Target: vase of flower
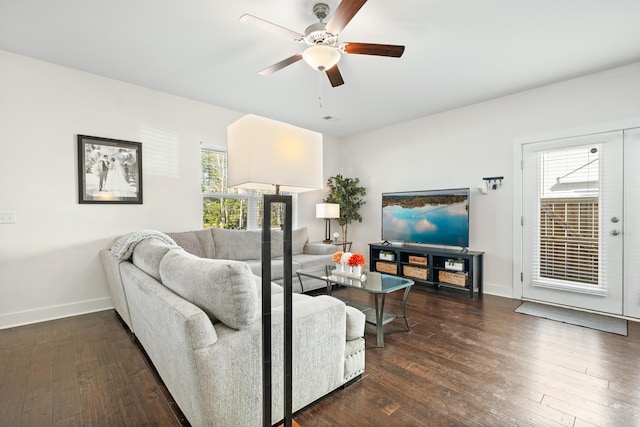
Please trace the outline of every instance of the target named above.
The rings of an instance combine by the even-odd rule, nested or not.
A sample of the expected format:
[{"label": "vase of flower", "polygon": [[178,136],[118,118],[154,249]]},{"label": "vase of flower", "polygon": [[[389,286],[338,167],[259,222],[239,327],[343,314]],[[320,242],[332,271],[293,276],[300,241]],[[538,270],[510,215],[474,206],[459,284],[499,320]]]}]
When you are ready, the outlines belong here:
[{"label": "vase of flower", "polygon": [[336,272],[344,272],[344,265],[342,261],[343,252],[339,251],[334,253],[332,257],[333,261],[335,264],[336,268]]},{"label": "vase of flower", "polygon": [[358,276],[362,275],[362,267],[365,263],[365,259],[363,255],[358,253],[356,253],[351,255],[348,261],[349,266],[349,273]]}]

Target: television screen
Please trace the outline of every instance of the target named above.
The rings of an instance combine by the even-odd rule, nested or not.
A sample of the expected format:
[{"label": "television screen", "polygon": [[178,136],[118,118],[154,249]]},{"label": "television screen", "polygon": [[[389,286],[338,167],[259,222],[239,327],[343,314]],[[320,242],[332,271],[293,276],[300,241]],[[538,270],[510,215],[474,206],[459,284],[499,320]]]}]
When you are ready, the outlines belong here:
[{"label": "television screen", "polygon": [[382,241],[416,243],[438,245],[468,247],[469,243],[469,188],[458,189],[436,190],[405,192],[382,193]]}]

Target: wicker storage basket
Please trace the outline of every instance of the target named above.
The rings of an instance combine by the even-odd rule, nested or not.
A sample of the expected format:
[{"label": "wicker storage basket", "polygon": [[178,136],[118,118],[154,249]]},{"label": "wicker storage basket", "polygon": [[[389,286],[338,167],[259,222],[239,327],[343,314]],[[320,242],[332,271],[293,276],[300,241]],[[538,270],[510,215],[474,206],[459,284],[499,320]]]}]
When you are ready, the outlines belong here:
[{"label": "wicker storage basket", "polygon": [[376,261],[376,270],[379,272],[388,274],[397,275],[397,265],[394,263]]},{"label": "wicker storage basket", "polygon": [[455,273],[448,271],[440,270],[438,278],[440,282],[454,285],[464,287],[468,286],[468,275],[463,273]]},{"label": "wicker storage basket", "polygon": [[428,265],[428,258],[423,256],[421,256],[409,255],[409,256],[408,260],[410,264]]},{"label": "wicker storage basket", "polygon": [[423,280],[427,280],[429,271],[428,269],[415,267],[407,265],[403,265],[403,275],[407,277],[417,278],[418,279]]}]

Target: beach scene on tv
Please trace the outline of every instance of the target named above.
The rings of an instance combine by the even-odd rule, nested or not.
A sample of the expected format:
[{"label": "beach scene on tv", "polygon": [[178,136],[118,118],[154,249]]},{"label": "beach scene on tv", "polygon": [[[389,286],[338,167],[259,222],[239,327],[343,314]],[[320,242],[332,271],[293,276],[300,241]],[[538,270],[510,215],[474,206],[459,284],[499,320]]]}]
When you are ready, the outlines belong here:
[{"label": "beach scene on tv", "polygon": [[439,245],[467,247],[469,238],[468,204],[469,200],[468,189],[420,192],[386,193],[382,195],[382,239],[386,241],[395,241]]}]

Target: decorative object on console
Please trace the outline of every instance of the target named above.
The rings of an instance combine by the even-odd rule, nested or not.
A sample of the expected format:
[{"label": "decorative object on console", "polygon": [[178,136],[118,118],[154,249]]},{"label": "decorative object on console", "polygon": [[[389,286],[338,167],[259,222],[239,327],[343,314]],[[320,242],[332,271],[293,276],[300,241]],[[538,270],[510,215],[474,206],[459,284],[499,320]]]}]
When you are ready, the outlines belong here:
[{"label": "decorative object on console", "polygon": [[446,270],[459,271],[463,271],[465,266],[464,261],[465,260],[459,259],[447,259],[445,263],[445,268]]},{"label": "decorative object on console", "polygon": [[83,135],[77,135],[78,173],[78,203],[83,204],[98,203],[109,204],[142,204],[142,143]]},{"label": "decorative object on console", "polygon": [[358,178],[346,178],[339,174],[328,179],[327,184],[329,188],[329,194],[325,201],[327,203],[336,203],[340,205],[340,215],[338,222],[342,229],[343,245],[343,251],[347,251],[348,233],[348,225],[354,221],[362,222],[362,218],[359,212],[360,208],[366,203],[363,198],[366,194],[366,188],[358,185],[360,182]]},{"label": "decorative object on console", "polygon": [[395,259],[394,252],[382,251],[380,251],[380,253],[379,257],[381,260],[390,261],[394,261]]},{"label": "decorative object on console", "polygon": [[340,237],[340,233],[336,232],[334,232],[333,235],[334,239],[334,243],[337,244],[338,242],[338,238]]},{"label": "decorative object on console", "polygon": [[279,191],[294,192],[303,192],[322,188],[322,135],[318,133],[255,115],[247,115],[228,126],[228,187],[259,189],[275,189],[275,195],[264,195],[263,203],[262,256],[262,286],[263,392],[262,396],[263,408],[263,426],[271,426],[272,403],[271,334],[271,233],[271,224],[272,204],[285,204],[285,214],[283,246],[284,260],[284,371],[284,426],[288,427],[292,425],[292,259],[292,199],[290,195],[281,195]]},{"label": "decorative object on console", "polygon": [[330,220],[332,219],[336,219],[340,217],[340,205],[336,203],[320,203],[316,205],[316,218],[325,219],[325,236],[324,243],[331,243]]}]

